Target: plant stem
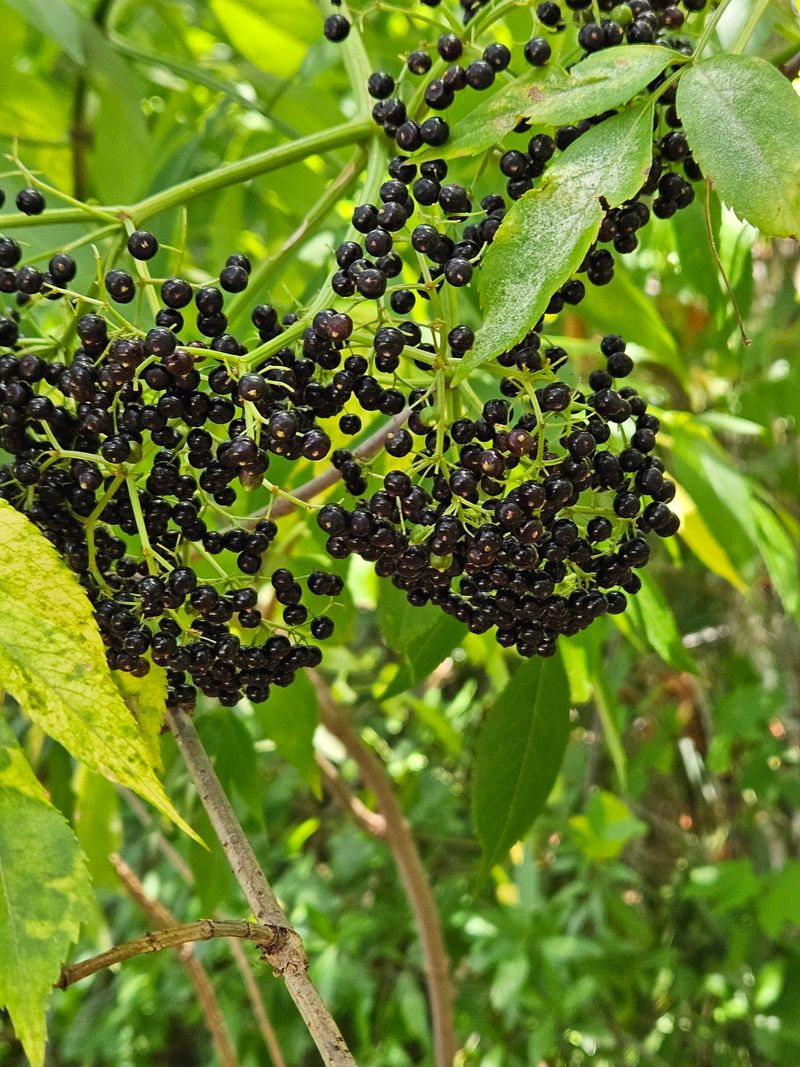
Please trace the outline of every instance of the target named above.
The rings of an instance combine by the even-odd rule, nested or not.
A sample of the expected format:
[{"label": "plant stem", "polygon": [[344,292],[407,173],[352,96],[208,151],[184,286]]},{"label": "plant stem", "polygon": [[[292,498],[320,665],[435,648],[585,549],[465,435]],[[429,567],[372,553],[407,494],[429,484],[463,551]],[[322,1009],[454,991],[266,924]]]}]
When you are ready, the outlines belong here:
[{"label": "plant stem", "polygon": [[189,179],[131,205],[90,205],[50,210],[36,216],[28,216],[19,212],[0,214],[0,231],[26,226],[56,225],[83,222],[89,216],[104,218],[113,214],[120,218],[129,217],[141,222],[159,213],[206,194],[297,162],[309,156],[352,144],[358,144],[367,141],[377,128],[372,121],[357,119],[216,167],[205,173]]},{"label": "plant stem", "polygon": [[[273,1067],[287,1067],[286,1063],[247,957],[239,940],[230,938],[229,947],[235,964],[244,984],[253,1013],[272,1061]],[[122,794],[133,812],[142,825],[152,832],[156,846],[185,884],[190,887],[194,887],[195,881],[192,871],[181,856],[166,837],[158,829],[154,829],[154,819],[147,808],[132,791],[118,786],[118,791]]]},{"label": "plant stem", "polygon": [[[403,425],[410,413],[409,408],[392,417],[392,418],[352,451],[355,459],[365,461],[374,457],[382,448],[388,434]],[[341,477],[340,472],[331,466],[319,475],[300,486],[292,495],[299,500],[305,502],[309,501],[337,483]],[[278,501],[248,516],[246,522],[255,522],[268,514],[273,519],[281,518],[293,512],[297,506],[293,500],[281,497]]]},{"label": "plant stem", "polygon": [[143,200],[127,209],[126,213],[139,222],[191,200],[230,185],[239,183],[332,149],[365,141],[375,132],[375,123],[359,119],[338,125],[218,167],[208,172],[172,186]]},{"label": "plant stem", "polygon": [[312,671],[310,675],[316,693],[322,723],[340,741],[359,768],[365,784],[375,796],[378,808],[385,820],[385,839],[391,852],[417,927],[424,962],[434,1038],[436,1067],[452,1067],[458,1048],[453,1019],[453,990],[448,959],[439,915],[427,875],[411,831],[385,768],[365,745],[349,721],[345,710],[338,705],[319,675]]},{"label": "plant stem", "polygon": [[715,240],[711,218],[710,208],[711,182],[706,178],[705,186],[704,215],[707,235],[713,260],[720,274],[734,311],[742,341],[745,346],[749,346],[752,342],[746,332],[744,320],[737,300],[720,257]]},{"label": "plant stem", "polygon": [[754,0],[753,7],[731,46],[727,51],[731,54],[738,54],[742,52],[756,28],[758,23],[772,1],[773,0]]},{"label": "plant stem", "polygon": [[233,872],[259,924],[273,928],[279,935],[277,943],[264,951],[264,957],[278,976],[282,976],[326,1067],[355,1067],[355,1062],[335,1022],[308,975],[308,966],[302,941],[284,914],[223,789],[189,715],[181,709],[170,709],[167,714],[167,720],[181,754]]},{"label": "plant stem", "polygon": [[694,51],[694,59],[701,59],[703,52],[731,0],[721,0],[721,2],[705,26],[702,34],[698,41]]},{"label": "plant stem", "polygon": [[142,937],[125,942],[97,955],[63,968],[56,987],[65,988],[99,971],[138,956],[159,951],[163,949],[220,937],[232,937],[255,941],[267,951],[280,939],[274,927],[261,926],[242,920],[220,920],[204,919],[198,921],[167,927],[157,932],[150,932]]},{"label": "plant stem", "polygon": [[356,155],[308,212],[302,221],[280,246],[254,269],[250,277],[247,290],[234,298],[226,310],[229,325],[234,326],[244,310],[252,301],[252,292],[261,292],[269,280],[289,262],[291,254],[328,214],[357,177],[366,161],[366,150],[361,146]]}]

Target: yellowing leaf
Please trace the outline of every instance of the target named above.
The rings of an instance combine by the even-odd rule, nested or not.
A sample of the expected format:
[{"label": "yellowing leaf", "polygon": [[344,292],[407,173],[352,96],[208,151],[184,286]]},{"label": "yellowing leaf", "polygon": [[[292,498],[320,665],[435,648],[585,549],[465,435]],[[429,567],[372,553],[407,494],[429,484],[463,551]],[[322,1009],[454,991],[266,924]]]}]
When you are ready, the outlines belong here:
[{"label": "yellowing leaf", "polygon": [[115,687],[106,663],[103,646],[86,594],[48,540],[20,513],[0,499],[0,616],[0,685],[18,701],[27,715],[78,759],[100,773],[133,789],[192,836],[196,836],[176,811],[155,774],[152,751]]},{"label": "yellowing leaf", "polygon": [[670,506],[680,518],[681,524],[679,534],[688,547],[708,569],[730,583],[733,587],[742,592],[746,591],[746,585],[724,548],[712,534],[699,512],[694,502],[680,485],[676,485],[676,497]]},{"label": "yellowing leaf", "polygon": [[112,676],[122,696],[135,719],[151,753],[153,766],[159,770],[163,769],[160,740],[162,726],[165,718],[167,688],[166,669],[151,664],[150,672],[141,679],[120,670],[112,672]]},{"label": "yellowing leaf", "polygon": [[89,914],[92,898],[85,862],[77,842],[64,818],[48,801],[7,724],[0,717],[0,1008],[6,1008],[32,1067],[40,1067],[44,1062],[47,1006],[69,946],[77,940],[81,921]]}]

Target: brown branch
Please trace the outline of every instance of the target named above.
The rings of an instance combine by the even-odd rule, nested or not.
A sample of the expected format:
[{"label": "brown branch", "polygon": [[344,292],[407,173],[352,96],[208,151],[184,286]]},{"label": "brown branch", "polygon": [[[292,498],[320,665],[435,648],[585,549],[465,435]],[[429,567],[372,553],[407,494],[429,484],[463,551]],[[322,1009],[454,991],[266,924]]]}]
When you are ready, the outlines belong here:
[{"label": "brown branch", "polygon": [[[367,461],[377,455],[383,446],[386,438],[389,433],[403,425],[410,413],[410,409],[405,409],[389,420],[362,443],[353,450],[353,457],[357,460]],[[341,477],[339,470],[331,466],[326,471],[305,483],[292,493],[293,498],[303,501],[308,501],[318,496],[338,482]],[[297,509],[297,505],[293,499],[280,497],[247,518],[247,522],[254,522],[266,516],[273,519],[285,517]]]},{"label": "brown branch", "polygon": [[386,820],[383,815],[373,812],[357,797],[352,793],[334,765],[320,753],[316,751],[315,758],[326,787],[334,799],[353,819],[359,826],[372,836],[381,839],[386,839]]},{"label": "brown branch", "polygon": [[280,936],[274,928],[261,926],[242,920],[220,920],[204,919],[194,922],[177,924],[120,944],[104,952],[63,968],[56,987],[65,988],[104,969],[138,956],[191,943],[209,940],[220,937],[232,937],[255,941],[267,949],[276,944]]},{"label": "brown branch", "polygon": [[[240,974],[251,1006],[252,1012],[270,1056],[274,1067],[287,1067],[276,1033],[269,1018],[260,990],[250,967],[249,961],[239,940],[230,938],[229,947],[235,964]],[[132,810],[143,826],[153,829],[153,838],[157,847],[187,886],[193,887],[195,883],[193,873],[182,857],[160,831],[154,828],[154,820],[137,795],[120,786],[119,790],[124,796]]]},{"label": "brown branch", "polygon": [[434,1037],[436,1067],[451,1067],[458,1050],[453,1014],[454,993],[440,919],[433,894],[418,850],[406,818],[384,767],[363,742],[348,720],[346,712],[335,701],[319,675],[312,671],[310,676],[316,692],[322,723],[342,744],[361,772],[365,784],[375,796],[378,808],[385,820],[385,839],[391,852],[413,914],[422,950]]},{"label": "brown branch", "polygon": [[229,947],[241,976],[260,1032],[273,1063],[273,1067],[287,1067],[275,1032],[268,1015],[257,983],[250,968],[248,959],[239,940],[231,939]]},{"label": "brown branch", "polygon": [[[194,954],[192,943],[188,942],[178,947],[177,955],[194,989],[200,1009],[221,1063],[225,1067],[239,1067],[239,1061],[213,986],[202,964]],[[162,903],[148,896],[139,878],[118,854],[114,853],[110,859],[124,887],[133,900],[150,919],[163,929],[177,927],[177,920]]]},{"label": "brown branch", "polygon": [[780,70],[788,79],[793,81],[800,73],[800,52],[796,52],[793,56],[780,65]]},{"label": "brown branch", "polygon": [[217,837],[225,853],[233,873],[248,902],[256,920],[261,925],[274,928],[279,935],[275,944],[264,950],[264,958],[283,980],[327,1067],[355,1067],[355,1062],[333,1018],[310,978],[302,940],[286,918],[222,787],[189,715],[181,709],[170,709],[167,716],[170,728]]}]

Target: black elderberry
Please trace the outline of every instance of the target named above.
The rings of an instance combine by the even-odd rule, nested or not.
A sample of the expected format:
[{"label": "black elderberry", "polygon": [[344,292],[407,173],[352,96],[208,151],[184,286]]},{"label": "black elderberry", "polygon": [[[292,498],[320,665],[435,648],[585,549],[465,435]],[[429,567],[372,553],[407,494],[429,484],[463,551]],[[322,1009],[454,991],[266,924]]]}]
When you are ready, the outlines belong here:
[{"label": "black elderberry", "polygon": [[21,212],[30,216],[41,215],[45,208],[45,198],[39,190],[34,188],[29,187],[23,189],[17,194],[15,202],[17,209]]},{"label": "black elderberry", "polygon": [[488,88],[494,83],[495,77],[495,69],[487,62],[483,60],[477,60],[472,62],[467,66],[465,75],[467,84],[472,88],[480,91]]},{"label": "black elderberry", "polygon": [[131,302],[137,293],[134,281],[129,272],[121,269],[115,269],[108,272],[105,277],[104,282],[107,291],[114,301],[122,304]]},{"label": "black elderberry", "polygon": [[558,4],[553,2],[545,2],[539,4],[537,8],[537,17],[543,24],[549,27],[553,27],[557,26],[561,18],[561,11]]},{"label": "black elderberry", "polygon": [[223,290],[233,293],[239,293],[246,289],[248,282],[248,271],[238,264],[229,264],[220,273],[219,278],[220,284]]},{"label": "black elderberry", "polygon": [[407,65],[412,74],[423,75],[430,70],[432,63],[430,55],[423,51],[413,51],[407,58]]},{"label": "black elderberry", "polygon": [[546,38],[540,37],[536,37],[529,40],[524,47],[524,56],[527,62],[533,66],[542,66],[546,64],[550,58],[552,53],[551,47]]},{"label": "black elderberry", "polygon": [[483,59],[496,71],[500,71],[504,70],[509,66],[511,59],[511,54],[508,48],[501,43],[492,43],[483,51]]},{"label": "black elderberry", "polygon": [[339,13],[335,13],[326,17],[323,28],[324,35],[330,42],[341,42],[349,35],[350,29],[350,24],[346,17]]},{"label": "black elderberry", "polygon": [[141,261],[145,261],[154,257],[158,251],[159,245],[155,236],[148,231],[140,230],[136,230],[128,236],[127,247],[129,252],[133,258]]},{"label": "black elderberry", "polygon": [[383,71],[375,71],[370,76],[368,80],[368,92],[374,99],[383,100],[391,96],[395,85],[394,80],[391,75]]}]

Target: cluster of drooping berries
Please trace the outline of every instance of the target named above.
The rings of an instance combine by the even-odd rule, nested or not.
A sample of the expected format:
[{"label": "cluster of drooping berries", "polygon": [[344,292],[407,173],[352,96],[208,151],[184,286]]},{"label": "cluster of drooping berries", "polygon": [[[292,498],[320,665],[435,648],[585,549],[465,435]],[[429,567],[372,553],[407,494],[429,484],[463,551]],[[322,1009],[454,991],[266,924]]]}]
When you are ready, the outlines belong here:
[{"label": "cluster of drooping berries", "polygon": [[[564,349],[548,342],[545,316],[519,343],[482,369],[481,399],[471,385],[453,387],[453,373],[476,341],[473,328],[461,319],[455,292],[444,302],[443,290],[469,286],[507,211],[505,196],[489,188],[475,208],[474,175],[465,185],[450,179],[445,159],[413,160],[416,148],[441,144],[450,135],[442,115],[410,119],[389,75],[376,71],[369,79],[376,119],[401,148],[375,198],[355,206],[351,230],[336,249],[329,282],[306,313],[256,303],[244,333],[230,333],[231,299],[238,311],[250,283],[251,263],[242,253],[229,256],[216,279],[197,284],[183,277],[151,278],[149,268],[165,261],[154,233],[136,229],[126,240],[133,266],[111,262],[96,297],[77,287],[77,260],[62,251],[45,263],[25,262],[19,242],[0,235],[0,293],[12,301],[0,318],[0,446],[10,459],[0,470],[0,494],[39,526],[79,577],[93,604],[112,667],[142,676],[153,663],[167,668],[171,701],[192,705],[197,689],[225,704],[266,698],[272,685],[288,685],[298,669],[320,663],[319,642],[333,633],[328,607],[343,589],[341,577],[321,569],[299,581],[274,549],[278,516],[300,505],[314,512],[333,560],[359,555],[406,592],[412,605],[433,603],[478,634],[494,628],[497,641],[526,655],[552,655],[559,635],[574,634],[604,613],[622,612],[649,555],[648,534],[673,535],[679,522],[668,506],[675,491],[654,451],[658,421],[635,390],[620,383],[634,367],[620,336],[605,336],[585,387]],[[612,278],[615,252],[631,252],[651,213],[663,219],[690,202],[698,174],[665,90],[652,174],[636,199],[607,213],[580,271],[551,294],[547,316],[582,300],[585,279],[600,286]],[[485,88],[512,60],[504,45],[487,44],[481,59],[459,66],[463,42],[448,33],[438,43],[439,58],[452,65],[426,85],[426,106],[440,112],[463,87]],[[532,136],[524,148],[497,152],[508,198],[524,195],[555,155],[600,118]],[[638,41],[636,25],[654,22],[654,32],[678,27],[677,7],[631,0],[627,41]],[[284,473],[286,463],[326,462],[336,473],[318,484],[333,495],[323,504]],[[52,300],[67,304],[69,325],[60,337],[37,328],[38,312]],[[33,186],[17,194],[16,205],[28,215],[46,210],[42,193]],[[552,33],[563,24],[557,4],[539,4],[538,19]],[[570,3],[588,54],[590,5]],[[358,440],[376,414],[388,419],[377,446]],[[536,37],[524,49],[528,63],[546,63],[549,53]],[[431,69],[431,57],[418,49],[406,61],[414,74]],[[337,13],[325,25],[331,40],[347,36],[346,19]],[[273,459],[281,463],[280,485],[268,477]]]}]

